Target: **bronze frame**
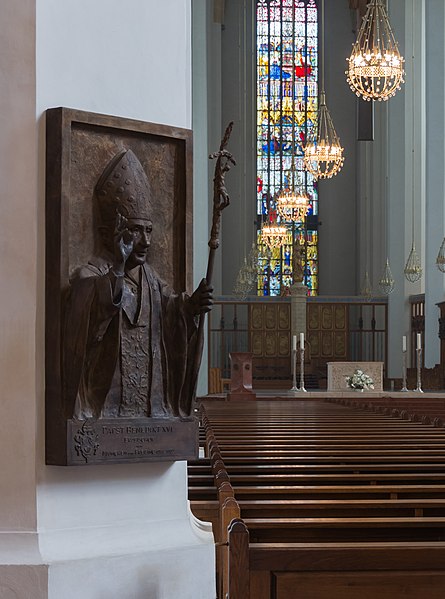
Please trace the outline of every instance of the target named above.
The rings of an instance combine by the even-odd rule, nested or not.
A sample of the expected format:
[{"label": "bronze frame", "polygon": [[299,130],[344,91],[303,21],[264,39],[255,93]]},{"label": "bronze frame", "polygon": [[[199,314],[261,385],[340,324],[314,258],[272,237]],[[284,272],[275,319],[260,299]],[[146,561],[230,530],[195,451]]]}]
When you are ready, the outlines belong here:
[{"label": "bronze frame", "polygon": [[[84,189],[80,191],[81,202],[91,200],[95,182],[109,159],[122,146],[133,149],[144,166],[152,161],[156,162],[156,168],[150,167],[155,189],[155,199],[166,190],[171,205],[159,206],[164,246],[172,248],[173,255],[169,264],[169,277],[164,277],[177,291],[192,290],[192,132],[186,129],[60,107],[46,110],[46,341],[45,375],[46,385],[46,463],[66,465],[70,462],[67,447],[68,422],[62,412],[61,352],[64,294],[69,282],[69,276],[76,264],[79,238],[82,242],[84,233],[73,235],[73,229],[82,228],[77,220],[73,225],[73,214],[76,210],[73,199],[83,183]],[[90,217],[94,217],[92,202],[85,222],[94,229]],[[156,213],[155,209],[153,221],[156,229]],[[94,235],[90,234],[90,246]],[[82,183],[84,173],[87,181]],[[84,247],[80,262],[86,251]]]}]

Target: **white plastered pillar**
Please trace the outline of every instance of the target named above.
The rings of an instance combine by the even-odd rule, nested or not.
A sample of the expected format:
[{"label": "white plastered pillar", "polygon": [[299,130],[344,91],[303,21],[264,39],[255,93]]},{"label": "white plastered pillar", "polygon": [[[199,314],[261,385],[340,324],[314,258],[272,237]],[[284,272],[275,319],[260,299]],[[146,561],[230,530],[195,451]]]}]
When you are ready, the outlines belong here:
[{"label": "white plastered pillar", "polygon": [[0,229],[0,268],[2,288],[0,319],[0,378],[2,386],[0,408],[0,597],[15,599],[96,599],[100,597],[138,599],[215,599],[213,535],[209,526],[194,519],[187,503],[187,469],[186,462],[115,465],[83,468],[46,466],[44,452],[44,408],[45,112],[49,107],[60,106],[191,128],[191,1],[132,0],[131,8],[117,0],[23,0],[16,2],[0,2],[0,178],[2,182]]},{"label": "white plastered pillar", "polygon": [[41,563],[37,537],[36,482],[36,448],[38,391],[36,385],[37,264],[38,260],[37,225],[37,129],[35,115],[36,88],[35,73],[35,0],[24,0],[20,2],[0,2],[0,178],[2,182],[0,228],[0,276],[2,283],[0,322],[0,527],[0,597],[41,599],[47,596],[47,567]]},{"label": "white plastered pillar", "polygon": [[426,118],[424,122],[426,142],[426,209],[425,222],[426,226],[425,295],[425,367],[432,367],[440,361],[440,345],[438,335],[438,323],[439,311],[435,304],[445,299],[445,276],[437,269],[435,262],[442,240],[445,235],[445,76],[445,3],[441,0],[428,0],[425,4],[425,58],[425,83],[422,87],[426,95]]},{"label": "white plastered pillar", "polygon": [[[410,317],[409,296],[424,292],[424,277],[414,283],[408,281],[404,275],[404,269],[411,249],[414,227],[414,236],[415,248],[424,270],[425,264],[425,171],[424,162],[425,148],[422,124],[424,120],[425,105],[422,90],[422,79],[424,75],[422,43],[422,27],[424,7],[424,0],[389,0],[389,16],[402,55],[405,59],[405,82],[395,96],[388,100],[389,122],[388,194],[389,258],[396,288],[389,297],[388,310],[388,376],[392,378],[401,377],[402,365],[402,335],[408,335],[410,327]],[[413,53],[413,31],[414,33],[414,75],[412,57]]]}]

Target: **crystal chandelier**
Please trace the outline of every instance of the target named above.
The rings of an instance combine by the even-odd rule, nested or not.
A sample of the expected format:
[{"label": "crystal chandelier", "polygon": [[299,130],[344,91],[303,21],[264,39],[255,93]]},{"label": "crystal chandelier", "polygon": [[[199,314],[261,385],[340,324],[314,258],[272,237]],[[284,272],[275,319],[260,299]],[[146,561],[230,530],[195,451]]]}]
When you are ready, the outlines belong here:
[{"label": "crystal chandelier", "polygon": [[285,189],[278,194],[276,201],[277,211],[283,221],[287,222],[302,223],[306,217],[307,212],[309,208],[310,199],[297,175],[297,183],[295,186],[295,173],[294,158],[292,155],[292,165],[291,172],[292,184],[289,189]]},{"label": "crystal chandelier", "polygon": [[440,247],[439,252],[436,259],[436,265],[439,270],[444,273],[445,273],[445,238],[444,238]]},{"label": "crystal chandelier", "polygon": [[256,282],[258,273],[258,269],[260,253],[257,244],[253,240],[247,261],[253,278],[253,282]]},{"label": "crystal chandelier", "polygon": [[415,249],[414,241],[413,241],[411,250],[406,263],[404,270],[404,274],[406,279],[411,282],[416,282],[421,278],[422,274],[422,270],[419,258]]},{"label": "crystal chandelier", "polygon": [[361,288],[360,293],[363,296],[368,300],[371,298],[372,294],[372,287],[370,281],[369,275],[367,269],[365,273],[365,274]]},{"label": "crystal chandelier", "polygon": [[322,28],[322,58],[321,65],[322,71],[319,106],[317,124],[317,133],[316,138],[309,140],[304,149],[304,161],[306,169],[317,179],[323,179],[330,178],[337,174],[342,168],[344,161],[343,150],[336,132],[328,109],[326,103],[324,84],[324,0],[322,2],[322,16],[321,20]]},{"label": "crystal chandelier", "polygon": [[286,189],[280,193],[276,199],[276,203],[277,211],[284,222],[304,222],[309,207],[310,199],[306,191],[300,190]]},{"label": "crystal chandelier", "polygon": [[389,259],[387,257],[385,267],[380,280],[378,284],[380,291],[386,295],[390,294],[394,291],[395,285],[395,281],[392,274],[389,263]]},{"label": "crystal chandelier", "polygon": [[363,18],[357,39],[353,46],[352,52],[348,60],[347,81],[352,91],[365,100],[386,100],[395,95],[396,91],[400,89],[400,84],[404,82],[403,59],[398,50],[385,7],[382,0],[371,0],[368,5],[367,11]]},{"label": "crystal chandelier", "polygon": [[277,248],[283,245],[288,234],[288,231],[286,227],[278,224],[277,222],[270,222],[270,223],[263,225],[261,232],[262,242],[271,250]]},{"label": "crystal chandelier", "polygon": [[233,293],[243,299],[245,299],[249,293],[256,285],[258,276],[259,254],[258,248],[255,242],[253,242],[247,258],[245,255],[243,264],[239,270],[237,276],[233,290]]},{"label": "crystal chandelier", "polygon": [[256,280],[256,272],[254,273],[252,272],[252,268],[248,261],[246,257],[244,257],[244,262],[238,273],[233,291],[238,296],[242,299],[245,299],[252,288]]}]

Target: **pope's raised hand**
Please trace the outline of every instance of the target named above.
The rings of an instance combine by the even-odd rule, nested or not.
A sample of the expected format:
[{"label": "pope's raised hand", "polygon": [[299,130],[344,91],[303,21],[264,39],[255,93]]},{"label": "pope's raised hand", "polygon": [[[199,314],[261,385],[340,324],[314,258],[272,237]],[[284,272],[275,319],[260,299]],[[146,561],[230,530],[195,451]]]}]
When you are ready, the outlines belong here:
[{"label": "pope's raised hand", "polygon": [[117,210],[114,234],[114,246],[115,262],[114,269],[117,274],[123,274],[126,263],[133,250],[134,242],[133,236],[127,225],[128,223],[127,219]]}]

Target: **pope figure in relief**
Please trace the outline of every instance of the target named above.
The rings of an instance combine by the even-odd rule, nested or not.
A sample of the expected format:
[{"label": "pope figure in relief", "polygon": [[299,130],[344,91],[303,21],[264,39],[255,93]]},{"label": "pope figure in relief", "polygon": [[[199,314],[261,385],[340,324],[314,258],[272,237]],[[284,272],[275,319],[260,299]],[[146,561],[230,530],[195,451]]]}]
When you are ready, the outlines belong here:
[{"label": "pope figure in relief", "polygon": [[67,416],[75,419],[122,417],[186,417],[190,415],[197,373],[194,363],[197,328],[196,316],[211,309],[212,290],[203,279],[194,294],[177,293],[167,285],[147,262],[153,228],[150,186],[142,165],[131,150],[122,150],[110,161],[95,187],[95,192],[100,218],[99,230],[103,251],[78,270],[72,278],[65,313],[63,364],[64,398]]}]

